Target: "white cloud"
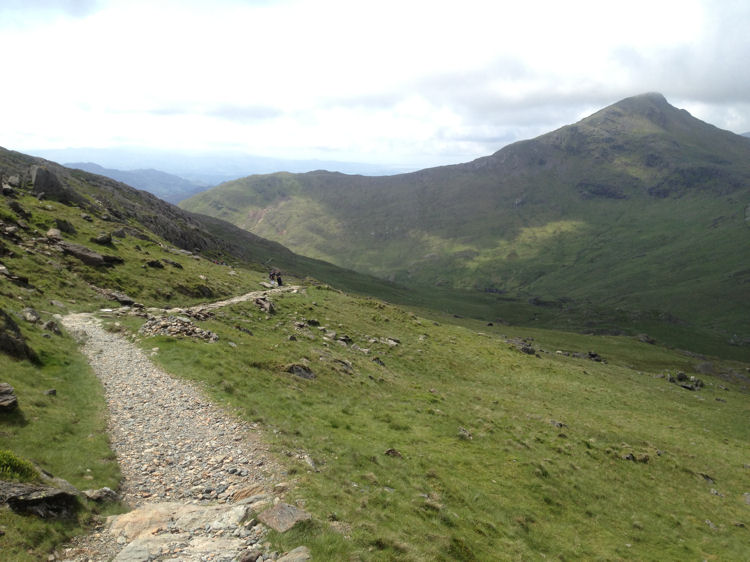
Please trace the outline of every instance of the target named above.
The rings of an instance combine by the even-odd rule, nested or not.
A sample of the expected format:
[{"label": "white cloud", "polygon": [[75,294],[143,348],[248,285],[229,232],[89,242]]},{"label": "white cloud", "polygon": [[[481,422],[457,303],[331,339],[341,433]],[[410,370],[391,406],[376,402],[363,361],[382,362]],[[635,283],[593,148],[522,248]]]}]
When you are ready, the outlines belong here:
[{"label": "white cloud", "polygon": [[273,156],[320,157],[418,165],[457,162],[492,152],[508,141],[538,135],[624,97],[657,90],[705,120],[739,132],[750,130],[748,61],[750,42],[745,28],[750,11],[743,2],[630,0],[627,4],[585,0],[565,2],[530,0],[524,2],[467,0],[463,2],[383,0],[377,4],[336,0],[241,1],[237,0],[151,2],[145,0],[45,1],[34,9],[13,0],[0,6],[0,49],[15,56],[4,57],[3,145],[13,148],[132,145],[184,148],[231,147]]}]

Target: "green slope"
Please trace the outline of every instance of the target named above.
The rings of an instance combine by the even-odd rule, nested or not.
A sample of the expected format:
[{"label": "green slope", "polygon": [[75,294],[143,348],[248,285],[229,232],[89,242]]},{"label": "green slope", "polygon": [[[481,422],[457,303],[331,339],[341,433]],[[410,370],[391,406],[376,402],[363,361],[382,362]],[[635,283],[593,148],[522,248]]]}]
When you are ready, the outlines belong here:
[{"label": "green slope", "polygon": [[301,253],[416,287],[451,287],[504,295],[519,302],[554,302],[558,310],[583,310],[591,304],[635,316],[667,314],[689,324],[714,331],[718,342],[750,340],[747,278],[750,190],[750,143],[746,138],[715,128],[668,104],[660,94],[647,94],[622,101],[574,124],[529,141],[520,142],[473,162],[389,177],[365,177],[323,172],[253,176],[221,185],[181,203],[184,208],[219,217]]},{"label": "green slope", "polygon": [[[303,501],[313,520],[287,534],[270,537],[279,551],[307,543],[317,560],[503,560],[548,558],[672,560],[741,558],[747,549],[747,525],[748,365],[673,351],[629,337],[587,336],[479,322],[423,310],[408,310],[307,280],[305,290],[276,298],[276,314],[266,315],[249,302],[222,309],[200,325],[220,335],[215,345],[165,337],[139,339],[146,350],[159,346],[158,361],[175,374],[200,381],[208,392],[244,417],[259,423],[288,472],[288,502]],[[256,289],[266,269],[249,258],[287,265],[301,275],[320,274],[363,291],[391,291],[393,297],[418,302],[425,294],[411,295],[401,289],[299,256],[220,221],[191,215],[126,186],[0,150],[0,183],[18,184],[0,197],[0,309],[14,322],[33,354],[25,358],[0,351],[0,380],[16,387],[21,410],[0,419],[0,446],[81,487],[116,486],[119,474],[106,438],[102,390],[69,336],[43,327],[56,314],[118,305],[106,291],[121,291],[149,306],[175,306],[211,300]],[[53,523],[0,510],[0,553],[12,560],[42,560],[65,538],[104,518],[98,507],[85,504],[76,520]],[[53,227],[63,228],[62,239],[112,257],[107,265],[89,265],[62,251],[46,234]],[[432,294],[431,307],[451,308],[456,298],[479,316],[494,294],[471,293],[471,299],[448,290]],[[35,197],[29,175],[32,164],[52,170],[66,189]],[[690,391],[667,381],[681,371],[706,383],[700,391]],[[302,380],[284,371],[289,363],[307,363],[317,378]],[[37,309],[43,322],[24,321],[23,308]],[[126,317],[117,329],[136,329],[143,319]],[[101,232],[115,233],[109,243],[92,242]],[[542,316],[556,313],[543,303],[534,306]],[[509,319],[517,303],[504,303]]]}]

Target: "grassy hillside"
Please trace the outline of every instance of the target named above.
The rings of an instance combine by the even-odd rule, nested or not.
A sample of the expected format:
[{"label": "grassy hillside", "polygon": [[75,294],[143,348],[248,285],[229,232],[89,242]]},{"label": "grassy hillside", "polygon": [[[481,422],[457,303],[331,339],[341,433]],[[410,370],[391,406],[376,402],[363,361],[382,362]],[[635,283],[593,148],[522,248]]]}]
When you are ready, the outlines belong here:
[{"label": "grassy hillside", "polygon": [[[142,339],[144,349],[160,348],[156,359],[168,370],[201,382],[211,394],[270,431],[276,449],[288,464],[289,500],[300,501],[316,515],[310,525],[273,539],[286,549],[304,543],[312,547],[315,560],[508,560],[537,558],[672,560],[699,559],[741,559],[745,554],[750,521],[743,494],[747,491],[748,381],[744,365],[676,353],[626,337],[586,337],[557,332],[489,326],[466,320],[462,326],[429,319],[371,299],[350,297],[326,286],[313,286],[301,293],[281,295],[271,316],[246,303],[222,310],[201,325],[220,335],[215,345],[164,337]],[[702,379],[706,387],[691,392],[667,380],[679,372]],[[287,372],[290,364],[306,365],[316,378],[306,380]]]},{"label": "grassy hillside", "polygon": [[[712,333],[710,346],[750,341],[747,276],[750,194],[750,141],[708,125],[669,105],[659,94],[650,94],[624,100],[572,125],[531,140],[517,143],[474,162],[395,176],[375,178],[321,172],[253,176],[221,185],[181,203],[184,208],[222,218],[306,255],[420,288],[448,287],[502,295],[517,306],[543,302],[559,316],[574,321],[596,306],[632,319],[627,325],[638,324],[638,318],[660,316]],[[705,337],[695,338],[693,344],[699,346]],[[529,319],[540,312],[529,309]]]},{"label": "grassy hillside", "polygon": [[[266,315],[249,302],[222,309],[200,325],[220,335],[215,344],[160,337],[139,340],[169,371],[201,382],[212,396],[261,426],[287,468],[290,501],[304,501],[314,520],[289,534],[271,537],[280,549],[307,543],[320,560],[476,560],[534,558],[737,559],[743,556],[748,535],[747,468],[748,365],[668,350],[631,337],[587,336],[483,322],[441,314],[436,309],[452,310],[456,300],[480,317],[503,295],[436,290],[431,311],[401,308],[369,297],[349,295],[309,279],[304,290],[276,298],[276,314]],[[385,293],[418,306],[427,293],[418,294],[299,256],[217,220],[193,216],[128,187],[102,178],[49,165],[67,189],[35,197],[29,172],[40,161],[5,151],[0,152],[0,180],[9,187],[0,198],[0,308],[31,351],[25,355],[2,353],[2,380],[16,387],[20,411],[0,419],[0,450],[9,450],[81,488],[116,487],[119,474],[106,440],[102,391],[71,339],[47,323],[65,312],[117,307],[118,291],[147,306],[177,306],[212,300],[258,288],[269,262],[305,276],[320,276],[357,290]],[[85,504],[75,520],[53,523],[0,511],[0,547],[7,558],[21,560],[42,560],[53,547],[104,514]],[[506,321],[524,317],[530,307],[538,312],[538,325],[554,321],[555,307],[502,302]],[[62,243],[84,246],[108,259],[96,266],[62,250]],[[679,373],[700,378],[706,386],[694,392],[668,381]],[[140,318],[111,318],[111,330],[137,329]],[[286,371],[291,364],[307,365],[316,378],[304,380]],[[27,307],[41,315],[37,322],[24,319]],[[593,307],[586,310],[600,321],[604,314]]]}]

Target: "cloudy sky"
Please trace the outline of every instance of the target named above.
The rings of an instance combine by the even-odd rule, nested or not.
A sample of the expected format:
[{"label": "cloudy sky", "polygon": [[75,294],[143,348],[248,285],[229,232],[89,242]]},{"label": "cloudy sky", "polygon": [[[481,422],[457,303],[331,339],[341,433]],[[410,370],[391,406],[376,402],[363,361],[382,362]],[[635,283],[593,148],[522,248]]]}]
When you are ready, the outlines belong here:
[{"label": "cloudy sky", "polygon": [[512,141],[533,137],[576,120],[625,97],[649,91],[662,92],[671,103],[714,125],[739,133],[750,131],[750,3],[746,0],[513,0],[380,0],[376,2],[341,0],[0,0],[0,48],[2,64],[0,147],[24,151],[43,148],[134,146],[185,150],[238,150],[258,155],[364,162],[413,167],[463,162],[493,152]]}]

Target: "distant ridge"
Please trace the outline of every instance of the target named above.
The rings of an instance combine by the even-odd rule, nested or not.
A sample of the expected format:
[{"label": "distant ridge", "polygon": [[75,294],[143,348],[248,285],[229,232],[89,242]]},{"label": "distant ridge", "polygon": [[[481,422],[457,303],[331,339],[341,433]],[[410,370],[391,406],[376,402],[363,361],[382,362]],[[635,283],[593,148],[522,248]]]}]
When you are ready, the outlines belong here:
[{"label": "distant ridge", "polygon": [[122,170],[106,168],[91,162],[76,162],[74,163],[66,163],[65,166],[105,176],[149,192],[166,201],[175,204],[210,187],[210,185],[193,182],[176,175],[153,169]]}]

